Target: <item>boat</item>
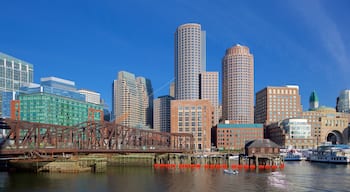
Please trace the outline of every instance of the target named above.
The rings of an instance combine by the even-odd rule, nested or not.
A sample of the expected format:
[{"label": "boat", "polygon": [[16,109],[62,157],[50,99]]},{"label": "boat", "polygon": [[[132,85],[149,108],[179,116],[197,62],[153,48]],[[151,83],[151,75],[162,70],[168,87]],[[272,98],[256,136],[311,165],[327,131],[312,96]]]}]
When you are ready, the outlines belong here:
[{"label": "boat", "polygon": [[223,169],[224,173],[229,174],[234,174],[235,175],[239,173],[238,170],[228,169],[224,169],[224,171]]},{"label": "boat", "polygon": [[281,155],[284,159],[284,161],[299,161],[306,160],[306,156],[305,158],[302,153],[294,149],[288,151],[287,152],[281,153]]},{"label": "boat", "polygon": [[318,146],[316,150],[314,150],[310,156],[310,162],[317,162],[336,163],[346,163],[344,164],[350,163],[350,146],[348,145],[336,145],[332,144],[330,145],[324,145]]}]

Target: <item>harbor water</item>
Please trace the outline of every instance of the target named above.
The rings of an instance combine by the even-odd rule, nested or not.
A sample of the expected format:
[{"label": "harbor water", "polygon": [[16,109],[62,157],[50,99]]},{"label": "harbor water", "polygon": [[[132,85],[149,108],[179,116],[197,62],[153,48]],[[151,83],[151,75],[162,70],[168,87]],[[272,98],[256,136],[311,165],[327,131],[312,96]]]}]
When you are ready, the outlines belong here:
[{"label": "harbor water", "polygon": [[49,191],[79,191],[84,192],[97,191],[140,192],[138,191],[161,192],[166,191],[177,192],[238,191],[345,191],[350,191],[350,165],[319,163],[312,163],[305,161],[299,162],[286,162],[284,169],[269,170],[251,171],[240,170],[239,174],[233,175],[225,174],[222,169],[188,168],[184,169],[176,168],[131,167],[109,167],[105,173],[79,173],[75,174],[57,173],[29,173],[7,172],[0,172],[0,191],[40,191],[44,192]]}]

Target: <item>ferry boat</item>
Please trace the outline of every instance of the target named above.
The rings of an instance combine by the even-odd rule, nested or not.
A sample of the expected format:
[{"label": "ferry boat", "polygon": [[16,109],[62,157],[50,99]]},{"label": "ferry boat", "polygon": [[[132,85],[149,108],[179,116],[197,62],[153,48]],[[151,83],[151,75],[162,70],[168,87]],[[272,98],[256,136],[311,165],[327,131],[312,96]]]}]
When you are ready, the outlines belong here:
[{"label": "ferry boat", "polygon": [[324,145],[317,147],[317,150],[314,150],[310,156],[310,161],[313,162],[318,162],[337,163],[350,163],[350,149],[349,145]]},{"label": "ferry boat", "polygon": [[303,156],[302,153],[296,150],[290,150],[287,152],[281,153],[281,155],[284,159],[284,161],[297,161],[306,160],[306,157]]}]

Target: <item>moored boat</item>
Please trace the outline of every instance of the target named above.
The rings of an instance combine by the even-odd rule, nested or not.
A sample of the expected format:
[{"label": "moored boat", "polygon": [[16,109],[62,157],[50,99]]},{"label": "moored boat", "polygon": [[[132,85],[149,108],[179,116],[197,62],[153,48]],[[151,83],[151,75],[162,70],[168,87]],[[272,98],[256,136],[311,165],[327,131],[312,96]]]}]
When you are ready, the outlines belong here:
[{"label": "moored boat", "polygon": [[310,157],[310,161],[313,162],[317,162],[336,163],[350,163],[350,147],[347,145],[322,145],[324,146],[320,146],[317,148],[318,149],[313,151]]}]

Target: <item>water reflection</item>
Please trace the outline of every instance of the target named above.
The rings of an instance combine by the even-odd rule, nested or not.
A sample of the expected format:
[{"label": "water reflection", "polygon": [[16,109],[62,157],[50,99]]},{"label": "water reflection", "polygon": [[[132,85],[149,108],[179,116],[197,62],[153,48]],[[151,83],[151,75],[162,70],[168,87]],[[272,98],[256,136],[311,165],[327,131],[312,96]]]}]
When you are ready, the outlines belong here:
[{"label": "water reflection", "polygon": [[0,172],[0,191],[82,191],[86,192],[93,191],[125,191],[129,192],[136,191],[144,191],[161,192],[165,191],[176,192],[201,191],[205,192],[224,191],[349,191],[350,187],[350,183],[346,182],[350,179],[350,168],[346,165],[319,164],[306,162],[287,162],[284,170],[268,171],[247,171],[241,170],[239,174],[235,175],[224,174],[222,169],[206,169],[202,168],[182,169],[133,167],[110,167],[106,173],[98,174],[89,173],[77,174],[54,174],[46,173],[42,174],[22,173],[12,173]]}]

